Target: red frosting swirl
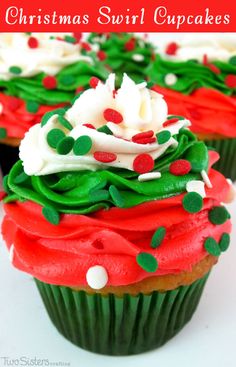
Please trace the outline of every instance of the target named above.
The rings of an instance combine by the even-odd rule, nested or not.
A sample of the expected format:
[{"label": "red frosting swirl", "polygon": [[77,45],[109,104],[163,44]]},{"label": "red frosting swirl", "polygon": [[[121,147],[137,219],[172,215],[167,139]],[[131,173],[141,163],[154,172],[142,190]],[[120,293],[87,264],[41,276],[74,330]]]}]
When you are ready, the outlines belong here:
[{"label": "red frosting swirl", "polygon": [[231,138],[236,138],[236,97],[229,97],[218,91],[213,89],[203,87],[196,90],[191,95],[185,95],[179,92],[159,86],[155,86],[154,89],[163,95],[168,105],[168,110],[170,114],[183,116],[191,121],[191,129],[194,133],[211,134],[216,134]]}]

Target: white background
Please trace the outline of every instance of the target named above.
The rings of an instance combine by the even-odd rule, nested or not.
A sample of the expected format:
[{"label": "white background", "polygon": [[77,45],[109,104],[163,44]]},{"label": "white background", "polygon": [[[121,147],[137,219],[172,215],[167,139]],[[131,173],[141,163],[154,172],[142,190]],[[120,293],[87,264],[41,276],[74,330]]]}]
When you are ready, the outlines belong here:
[{"label": "white background", "polygon": [[[236,202],[229,206],[234,227],[230,248],[226,253],[221,255],[219,263],[214,267],[207,284],[199,306],[191,321],[177,336],[162,347],[152,352],[130,357],[110,357],[93,354],[78,348],[62,337],[53,326],[47,315],[35,285],[31,277],[18,271],[11,266],[5,246],[0,238],[0,366],[10,365],[12,359],[18,359],[22,357],[30,359],[47,359],[53,365],[69,364],[73,367],[121,367],[142,367],[146,366],[159,367],[236,367],[236,288],[235,275],[236,253],[235,243],[236,237]],[[152,39],[156,40],[162,38],[163,34],[151,34]],[[173,39],[173,35],[167,34],[163,36]],[[0,206],[0,223],[2,215],[2,210]],[[8,357],[8,364],[4,357]]]}]

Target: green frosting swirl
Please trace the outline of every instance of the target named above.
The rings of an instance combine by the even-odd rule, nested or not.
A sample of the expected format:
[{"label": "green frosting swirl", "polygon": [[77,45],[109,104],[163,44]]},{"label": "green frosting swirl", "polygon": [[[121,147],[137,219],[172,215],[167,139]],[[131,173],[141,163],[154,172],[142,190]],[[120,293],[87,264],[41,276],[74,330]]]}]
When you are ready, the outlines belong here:
[{"label": "green frosting swirl", "polygon": [[[4,201],[9,202],[19,200],[30,200],[39,204],[44,207],[51,208],[61,213],[88,214],[103,208],[106,209],[115,206],[127,208],[152,200],[158,200],[174,196],[186,191],[186,183],[192,180],[201,179],[200,170],[207,170],[208,164],[208,154],[206,146],[202,142],[198,142],[195,136],[188,129],[182,129],[178,135],[174,136],[178,143],[178,147],[169,147],[164,154],[155,161],[155,169],[162,173],[161,178],[155,180],[144,182],[138,182],[138,173],[123,169],[111,168],[107,170],[70,172],[65,172],[43,176],[27,176],[23,170],[22,162],[18,161],[13,167],[4,181],[7,195]],[[169,166],[171,162],[184,157],[190,161],[197,156],[198,158],[198,165],[188,174],[181,176],[172,175],[169,171]],[[116,195],[112,195],[114,192],[114,185]]]},{"label": "green frosting swirl", "polygon": [[[146,69],[146,72],[151,81],[163,87],[166,87],[185,94],[191,94],[195,90],[201,87],[211,88],[216,89],[227,95],[236,95],[236,88],[231,88],[226,85],[225,80],[226,76],[230,74],[236,75],[236,66],[231,64],[220,61],[216,61],[212,63],[218,68],[220,69],[221,73],[217,74],[212,71],[206,66],[200,63],[196,60],[189,60],[184,62],[164,60],[160,55],[156,55],[155,61]],[[177,75],[177,82],[173,85],[170,86],[165,83],[165,76],[170,73]]]}]

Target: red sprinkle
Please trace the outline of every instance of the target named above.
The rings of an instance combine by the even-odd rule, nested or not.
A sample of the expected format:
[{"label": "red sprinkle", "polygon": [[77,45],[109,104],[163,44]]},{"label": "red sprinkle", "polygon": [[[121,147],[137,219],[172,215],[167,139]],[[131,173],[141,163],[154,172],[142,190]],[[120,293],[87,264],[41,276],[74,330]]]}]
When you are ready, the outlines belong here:
[{"label": "red sprinkle", "polygon": [[118,124],[122,122],[123,120],[123,116],[117,111],[113,109],[109,108],[105,110],[104,109],[103,115],[106,121],[116,123],[114,124]]},{"label": "red sprinkle", "polygon": [[87,128],[96,129],[93,125],[88,123],[89,124],[86,123],[81,126],[86,126]]},{"label": "red sprinkle", "polygon": [[79,43],[82,37],[82,33],[80,32],[75,32],[74,31],[73,36],[76,40],[78,44]]},{"label": "red sprinkle", "polygon": [[11,96],[8,100],[8,106],[9,110],[14,111],[20,107],[21,105],[21,100],[17,98],[12,96],[12,98]]},{"label": "red sprinkle", "polygon": [[100,81],[100,79],[96,77],[91,77],[90,81],[89,82],[90,87],[92,88],[96,88],[98,84]]},{"label": "red sprinkle", "polygon": [[169,168],[170,173],[177,176],[181,176],[187,174],[191,171],[191,165],[189,161],[183,159],[179,159],[172,163],[171,164]]},{"label": "red sprinkle", "polygon": [[230,88],[236,88],[236,75],[230,74],[226,76],[225,80],[225,84]]},{"label": "red sprinkle", "polygon": [[205,53],[203,56],[203,65],[208,66],[209,62],[208,61],[208,57]]},{"label": "red sprinkle", "polygon": [[134,171],[140,174],[147,173],[151,171],[154,167],[154,161],[152,157],[148,154],[144,153],[145,154],[140,154],[137,156],[136,157],[133,162],[133,167]]},{"label": "red sprinkle", "polygon": [[39,44],[38,39],[34,37],[30,37],[28,40],[28,44],[29,48],[33,48],[31,49],[37,48]]},{"label": "red sprinkle", "polygon": [[84,50],[89,51],[93,50],[92,49],[89,43],[85,42],[81,42],[81,46]]},{"label": "red sprinkle", "polygon": [[55,77],[53,76],[45,76],[42,81],[44,87],[47,89],[52,90],[50,89],[55,89],[57,86],[57,81]]},{"label": "red sprinkle", "polygon": [[175,123],[179,121],[179,119],[177,118],[173,118],[168,120],[167,120],[163,123],[163,127],[166,127]]},{"label": "red sprinkle", "polygon": [[113,98],[115,99],[118,92],[115,88],[112,93],[113,93]]},{"label": "red sprinkle", "polygon": [[152,137],[154,133],[153,130],[149,130],[149,131],[142,132],[137,134],[132,137],[132,141],[134,142],[141,139],[146,138],[150,138]]},{"label": "red sprinkle", "polygon": [[165,53],[169,55],[175,55],[179,47],[177,43],[175,42],[171,42],[173,43],[168,44],[166,48]]},{"label": "red sprinkle", "polygon": [[221,74],[221,71],[216,65],[212,64],[208,64],[208,68],[214,73],[218,75],[219,74]]},{"label": "red sprinkle", "polygon": [[84,87],[82,86],[78,87],[76,90],[76,94],[80,93],[80,92],[84,91]]},{"label": "red sprinkle", "polygon": [[96,160],[100,162],[107,163],[109,163],[115,161],[117,159],[117,155],[113,153],[108,152],[104,152],[98,151],[96,153],[95,151],[93,155],[95,159]]},{"label": "red sprinkle", "polygon": [[136,44],[135,39],[131,38],[130,40],[125,43],[124,47],[126,51],[133,51],[135,48]]},{"label": "red sprinkle", "polygon": [[104,51],[100,50],[97,52],[97,56],[100,61],[104,61],[107,57],[106,53]]},{"label": "red sprinkle", "polygon": [[156,142],[156,137],[153,137],[149,138],[144,138],[135,140],[134,142],[138,144],[150,144]]}]

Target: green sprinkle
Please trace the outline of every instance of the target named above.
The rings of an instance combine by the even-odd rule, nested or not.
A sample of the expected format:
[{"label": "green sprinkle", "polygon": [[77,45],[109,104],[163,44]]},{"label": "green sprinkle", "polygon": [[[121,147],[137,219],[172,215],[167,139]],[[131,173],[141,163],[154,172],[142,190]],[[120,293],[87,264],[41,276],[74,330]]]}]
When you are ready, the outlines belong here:
[{"label": "green sprinkle", "polygon": [[16,184],[20,184],[26,182],[29,177],[24,171],[22,172],[17,176],[14,178],[14,183]]},{"label": "green sprinkle", "polygon": [[57,115],[62,116],[65,114],[65,109],[61,108],[57,109],[53,111],[50,111],[45,114],[44,115],[41,122],[41,126],[44,126],[53,115]]},{"label": "green sprinkle", "polygon": [[58,144],[61,140],[65,138],[65,134],[62,130],[58,129],[53,129],[49,131],[47,135],[47,142],[50,147],[54,149],[56,149]]},{"label": "green sprinkle", "polygon": [[93,203],[102,201],[107,200],[109,200],[110,196],[109,191],[105,190],[95,190],[97,191],[91,190],[89,194],[89,201]]},{"label": "green sprinkle", "polygon": [[88,153],[91,150],[92,146],[92,140],[89,136],[85,135],[78,137],[77,140],[75,142],[73,149],[74,154],[80,156],[80,155],[84,155]]},{"label": "green sprinkle", "polygon": [[22,70],[20,67],[16,66],[12,66],[9,68],[9,72],[13,74],[17,75],[21,74]]},{"label": "green sprinkle", "polygon": [[59,142],[56,147],[57,153],[61,155],[65,155],[69,153],[72,149],[74,144],[74,139],[71,137],[66,137],[59,141]]},{"label": "green sprinkle", "polygon": [[59,123],[67,129],[70,130],[74,129],[73,128],[73,127],[67,119],[66,119],[61,115],[59,115],[58,118]]},{"label": "green sprinkle", "polygon": [[75,78],[73,75],[64,75],[59,78],[59,82],[66,86],[68,86],[74,84],[76,79]]},{"label": "green sprinkle", "polygon": [[6,129],[1,127],[0,130],[0,139],[3,139],[7,137],[7,133]]},{"label": "green sprinkle", "polygon": [[69,35],[65,35],[64,40],[67,42],[72,43],[76,43],[76,41],[77,41],[75,37]]},{"label": "green sprinkle", "polygon": [[60,220],[60,216],[58,212],[54,208],[50,207],[43,207],[42,212],[42,213],[47,221],[54,225],[58,225]]},{"label": "green sprinkle", "polygon": [[157,261],[154,256],[148,253],[142,252],[137,255],[136,260],[140,267],[144,269],[145,271],[150,272],[154,272],[158,269],[158,265]]},{"label": "green sprinkle", "polygon": [[26,104],[26,110],[31,113],[35,113],[38,112],[39,106],[39,104],[37,102],[33,101],[27,101]]},{"label": "green sprinkle", "polygon": [[214,206],[209,212],[208,216],[209,220],[212,224],[219,225],[225,223],[229,218],[229,214],[225,207],[221,206]]},{"label": "green sprinkle", "polygon": [[171,137],[171,135],[170,131],[167,130],[163,130],[165,131],[162,131],[156,134],[158,144],[160,144],[160,145],[165,143],[168,142]]},{"label": "green sprinkle", "polygon": [[177,119],[182,120],[186,119],[182,116],[176,115],[170,115],[167,117],[167,121],[168,120],[175,118],[179,118]]},{"label": "green sprinkle", "polygon": [[108,135],[113,135],[112,131],[109,129],[107,125],[104,125],[102,126],[96,130],[103,133],[104,133]]},{"label": "green sprinkle", "polygon": [[236,66],[236,56],[232,56],[229,60],[229,63],[232,65]]},{"label": "green sprinkle", "polygon": [[124,199],[117,188],[116,187],[115,185],[111,185],[109,188],[109,192],[116,206],[122,208],[124,207],[125,203]]},{"label": "green sprinkle", "polygon": [[162,226],[158,228],[155,232],[152,238],[151,243],[151,247],[153,248],[157,248],[162,242],[166,234],[166,228]]},{"label": "green sprinkle", "polygon": [[182,201],[183,206],[186,211],[190,213],[196,213],[200,211],[202,209],[203,205],[203,200],[200,194],[199,194],[195,192],[188,192],[184,197]]},{"label": "green sprinkle", "polygon": [[220,240],[219,245],[220,248],[222,252],[226,251],[228,249],[230,242],[230,235],[227,233],[223,233]]},{"label": "green sprinkle", "polygon": [[204,244],[205,250],[210,254],[214,256],[219,256],[221,252],[220,248],[218,244],[215,240],[214,238],[210,237],[209,237],[205,240]]}]

